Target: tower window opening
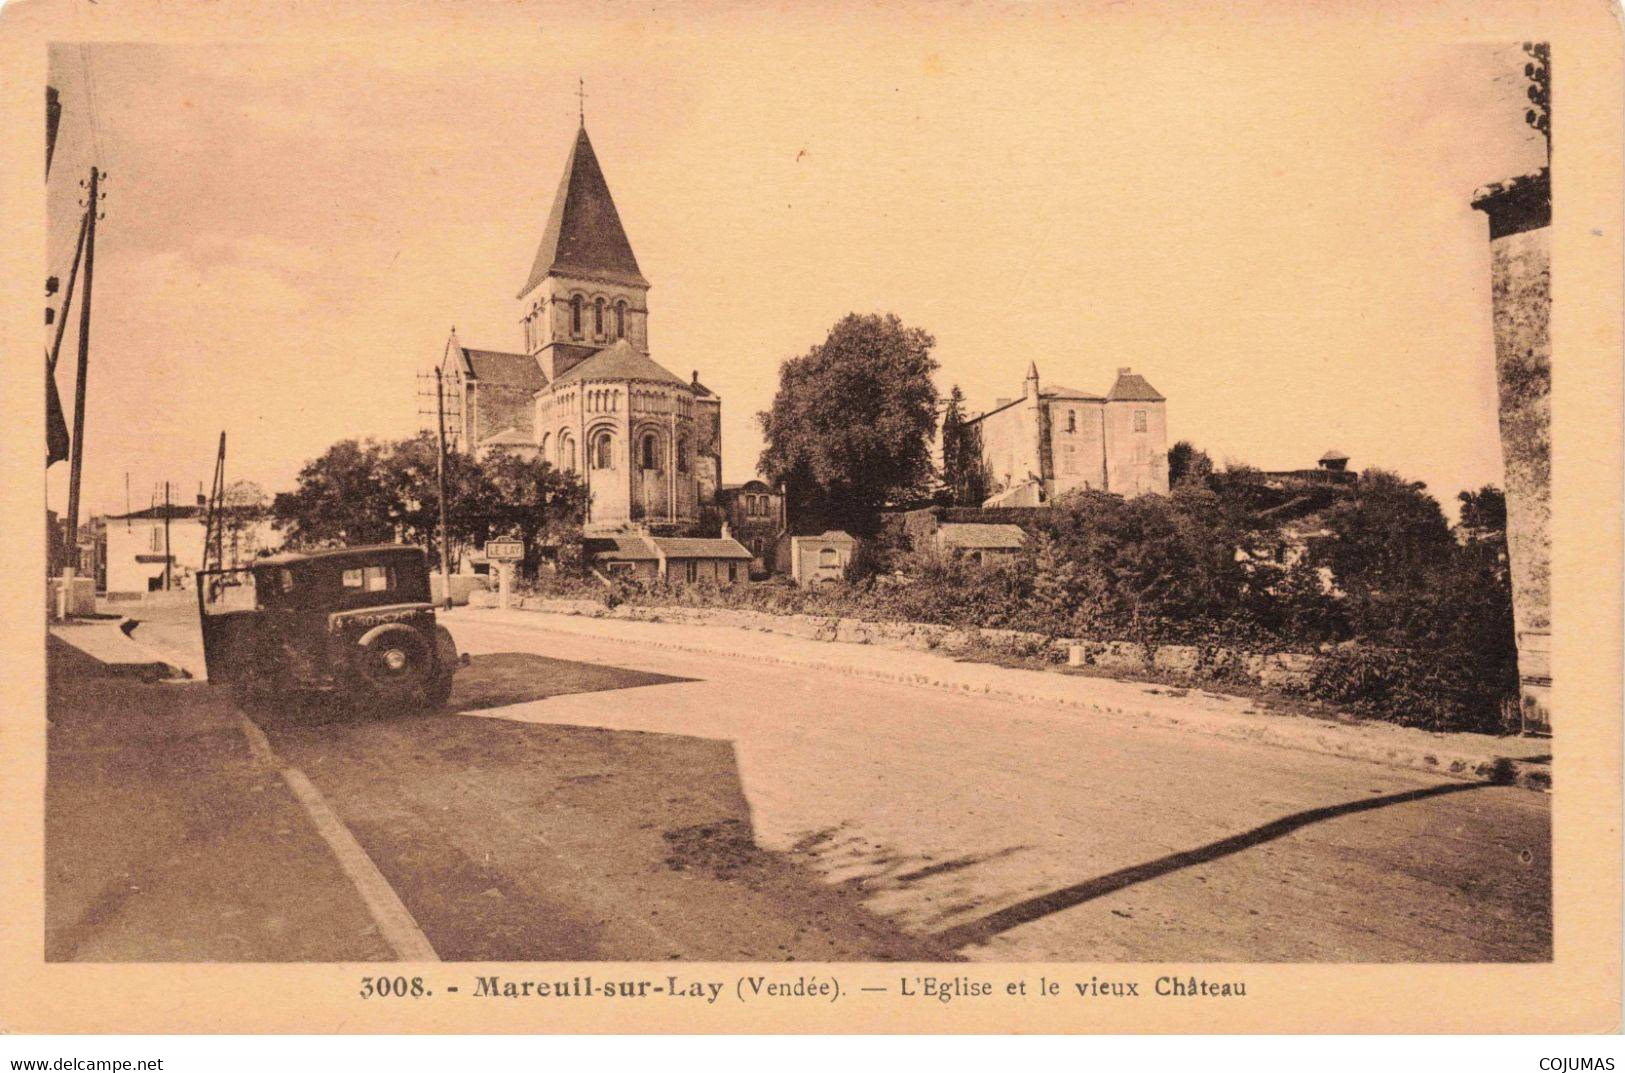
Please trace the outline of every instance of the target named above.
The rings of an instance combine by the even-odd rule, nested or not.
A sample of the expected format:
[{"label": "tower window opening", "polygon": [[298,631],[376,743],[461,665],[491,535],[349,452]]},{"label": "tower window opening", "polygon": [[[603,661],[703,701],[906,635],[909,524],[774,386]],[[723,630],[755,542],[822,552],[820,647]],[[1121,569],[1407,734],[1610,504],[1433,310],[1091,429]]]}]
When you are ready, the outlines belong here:
[{"label": "tower window opening", "polygon": [[617,339],[624,339],[626,334],[626,313],[627,307],[624,301],[616,302],[615,309],[615,334]]},{"label": "tower window opening", "polygon": [[1134,410],[1133,426],[1134,432],[1147,432],[1147,412],[1144,410]]},{"label": "tower window opening", "polygon": [[603,299],[599,298],[594,302],[595,324],[594,333],[596,338],[602,338],[605,331],[605,303]]},{"label": "tower window opening", "polygon": [[1067,420],[1067,432],[1076,432],[1077,428],[1076,414],[1076,410],[1069,410]]},{"label": "tower window opening", "polygon": [[571,330],[573,336],[579,338],[583,330],[583,299],[579,294],[571,297]]}]

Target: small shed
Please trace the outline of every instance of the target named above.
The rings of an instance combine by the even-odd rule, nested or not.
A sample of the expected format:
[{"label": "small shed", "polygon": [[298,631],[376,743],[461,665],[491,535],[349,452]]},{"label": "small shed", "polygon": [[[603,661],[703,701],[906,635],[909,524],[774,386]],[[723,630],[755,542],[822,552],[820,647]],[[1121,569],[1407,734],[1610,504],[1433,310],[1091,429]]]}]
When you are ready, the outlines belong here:
[{"label": "small shed", "polygon": [[797,584],[806,587],[827,581],[838,581],[842,579],[857,547],[857,539],[844,531],[830,530],[815,536],[794,536],[789,538],[790,572]]},{"label": "small shed", "polygon": [[960,523],[948,522],[940,525],[935,535],[937,549],[942,553],[960,555],[980,563],[987,564],[1013,559],[1025,546],[1026,534],[1019,526],[1008,524],[976,523]]}]

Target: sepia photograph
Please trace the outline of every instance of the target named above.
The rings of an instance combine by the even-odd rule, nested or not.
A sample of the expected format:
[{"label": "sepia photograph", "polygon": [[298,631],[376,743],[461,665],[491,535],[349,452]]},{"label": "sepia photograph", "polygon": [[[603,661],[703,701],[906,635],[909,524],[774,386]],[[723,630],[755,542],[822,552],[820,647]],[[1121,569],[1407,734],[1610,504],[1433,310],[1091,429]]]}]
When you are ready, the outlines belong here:
[{"label": "sepia photograph", "polygon": [[[524,1000],[535,1011],[667,998],[666,1010],[783,1000],[964,1006],[1006,988],[978,967],[1041,963],[1076,1004],[1150,1001],[1186,1017],[1259,998],[1265,965],[1546,967],[1558,960],[1553,815],[1580,734],[1618,735],[1618,715],[1574,699],[1562,676],[1618,669],[1618,621],[1602,623],[1597,666],[1553,659],[1580,606],[1555,600],[1553,454],[1617,450],[1618,397],[1605,397],[1601,431],[1554,421],[1553,386],[1620,355],[1553,356],[1553,323],[1590,302],[1561,285],[1565,202],[1566,79],[1585,82],[1582,59],[1538,21],[1407,34],[1401,4],[1381,6],[1385,30],[1311,9],[978,4],[810,9],[453,4],[376,37],[359,3],[262,38],[245,26],[208,39],[103,31],[82,1],[43,46],[43,250],[30,253],[44,360],[42,507],[46,538],[17,646],[42,653],[39,926],[42,965],[347,966],[328,1001]],[[1618,803],[1618,757],[1584,775],[1605,820]],[[1587,552],[1617,571],[1616,526]],[[1598,911],[1618,910],[1616,874],[1598,887]]]}]

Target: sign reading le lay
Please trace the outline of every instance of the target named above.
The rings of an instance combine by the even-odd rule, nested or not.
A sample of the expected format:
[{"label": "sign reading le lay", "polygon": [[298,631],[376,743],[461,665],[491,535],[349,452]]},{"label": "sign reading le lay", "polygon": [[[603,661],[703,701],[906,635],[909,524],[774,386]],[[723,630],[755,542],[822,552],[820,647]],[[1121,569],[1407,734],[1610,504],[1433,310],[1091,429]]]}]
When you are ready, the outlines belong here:
[{"label": "sign reading le lay", "polygon": [[523,559],[524,553],[524,546],[522,541],[516,540],[491,540],[484,545],[484,554],[486,559],[490,561],[518,561]]}]

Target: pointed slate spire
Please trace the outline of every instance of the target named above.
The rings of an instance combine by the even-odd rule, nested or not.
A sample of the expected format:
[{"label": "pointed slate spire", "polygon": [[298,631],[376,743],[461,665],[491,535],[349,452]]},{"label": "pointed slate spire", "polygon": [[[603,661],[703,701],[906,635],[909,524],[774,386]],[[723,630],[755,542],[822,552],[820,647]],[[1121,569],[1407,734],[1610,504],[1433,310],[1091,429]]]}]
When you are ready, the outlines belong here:
[{"label": "pointed slate spire", "polygon": [[647,287],[621,223],[604,176],[583,125],[579,132],[565,167],[538,252],[527,281],[517,297],[523,298],[551,273],[590,277]]}]

